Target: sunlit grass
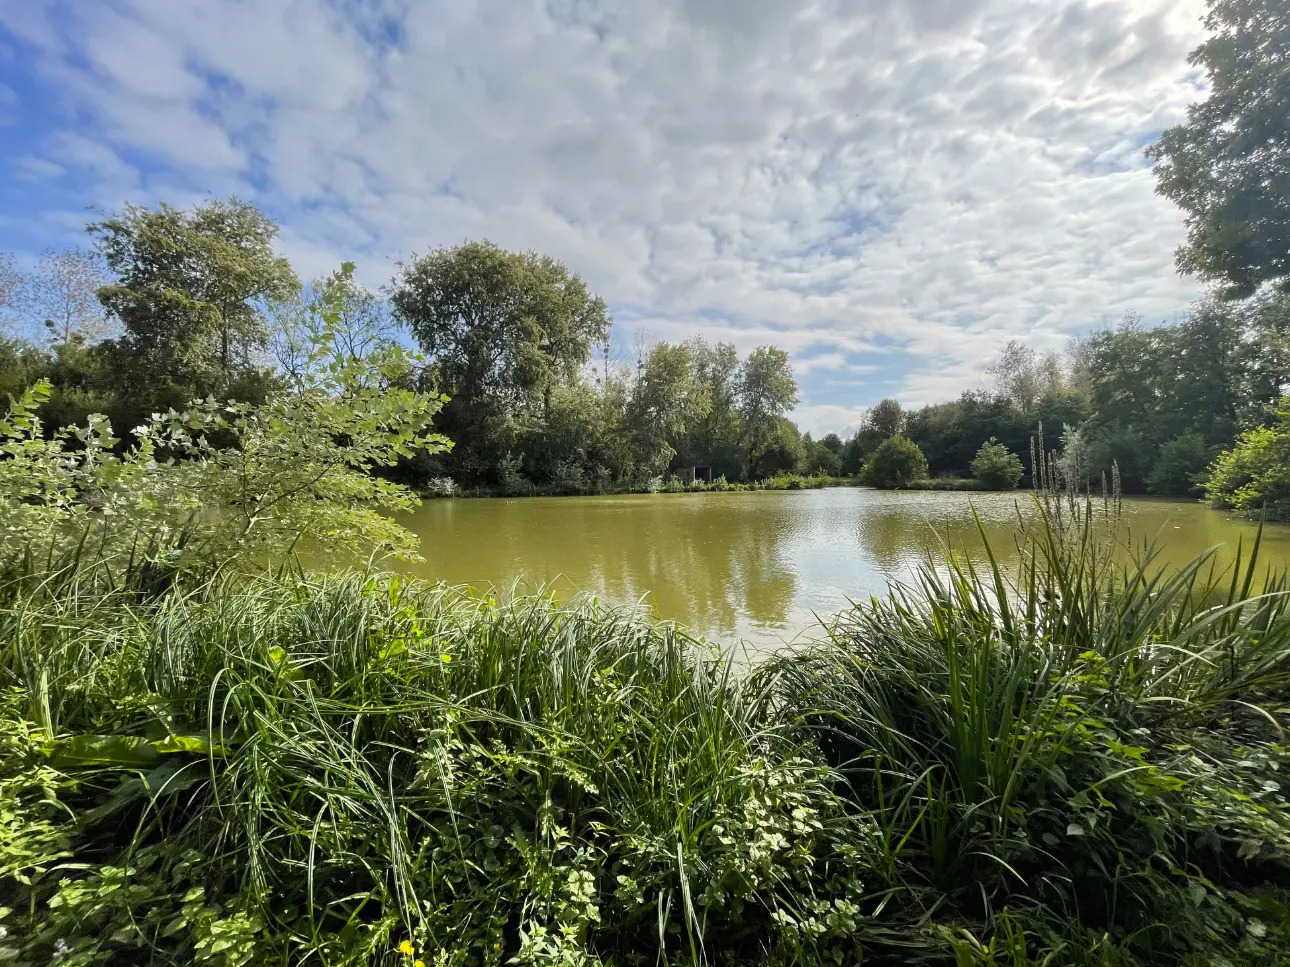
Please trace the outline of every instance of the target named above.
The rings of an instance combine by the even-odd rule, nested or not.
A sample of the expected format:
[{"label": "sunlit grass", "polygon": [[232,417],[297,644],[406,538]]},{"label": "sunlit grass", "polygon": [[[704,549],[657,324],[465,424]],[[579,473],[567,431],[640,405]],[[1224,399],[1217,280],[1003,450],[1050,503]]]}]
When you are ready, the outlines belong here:
[{"label": "sunlit grass", "polygon": [[188,591],[27,586],[0,611],[0,663],[6,730],[0,750],[0,947],[21,963],[331,963],[910,963],[1087,963],[1270,962],[1290,937],[1283,882],[1290,871],[1290,820],[1285,813],[1290,637],[1285,581],[1260,573],[1254,552],[1223,568],[1212,555],[1164,574],[1147,554],[1117,565],[1091,528],[1033,530],[1020,569],[996,567],[990,555],[929,564],[912,583],[834,617],[821,641],[748,670],[670,626],[584,598],[562,603],[545,594],[498,601],[454,589],[363,575],[216,580]]}]

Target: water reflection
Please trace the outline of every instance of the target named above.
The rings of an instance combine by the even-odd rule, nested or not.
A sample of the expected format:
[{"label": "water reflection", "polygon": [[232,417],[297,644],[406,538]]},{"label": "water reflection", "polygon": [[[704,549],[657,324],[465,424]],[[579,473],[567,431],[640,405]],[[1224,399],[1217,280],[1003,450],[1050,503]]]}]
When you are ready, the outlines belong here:
[{"label": "water reflection", "polygon": [[[1019,524],[1034,517],[1034,502],[1025,494],[888,493],[843,488],[811,492],[626,496],[622,497],[430,501],[404,521],[423,538],[424,562],[407,568],[426,578],[478,586],[553,585],[563,594],[588,589],[616,602],[632,602],[647,595],[659,616],[676,620],[714,639],[743,637],[757,645],[772,645],[814,626],[815,616],[832,614],[854,600],[881,593],[889,581],[906,578],[917,564],[944,547],[980,552],[980,535],[971,510],[975,508],[996,555],[1005,563],[1016,562]],[[1162,540],[1167,561],[1181,562],[1214,545],[1233,547],[1238,538],[1250,539],[1255,527],[1190,503],[1128,501],[1122,538]],[[1282,567],[1290,556],[1290,527],[1276,526],[1264,535],[1265,558]]]}]

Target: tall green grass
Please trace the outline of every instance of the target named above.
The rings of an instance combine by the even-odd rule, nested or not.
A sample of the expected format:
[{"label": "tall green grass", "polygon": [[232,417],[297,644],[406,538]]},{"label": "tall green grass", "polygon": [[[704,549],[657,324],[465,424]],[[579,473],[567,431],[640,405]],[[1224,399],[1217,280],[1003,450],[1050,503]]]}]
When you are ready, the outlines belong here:
[{"label": "tall green grass", "polygon": [[[988,550],[978,562],[954,557],[922,570],[914,583],[835,618],[825,643],[770,663],[758,673],[781,698],[780,715],[804,723],[845,781],[852,807],[881,826],[887,884],[931,918],[953,911],[964,920],[957,946],[969,962],[1003,963],[1021,954],[1071,963],[1172,963],[1203,951],[1245,952],[1252,962],[1275,962],[1265,941],[1273,921],[1284,944],[1289,929],[1283,880],[1289,860],[1285,732],[1290,692],[1290,600],[1283,577],[1258,574],[1257,548],[1223,568],[1212,551],[1171,574],[1144,547],[1131,564],[1116,567],[1088,524],[1063,531],[1045,525],[1029,542],[1019,573],[1005,574]],[[989,950],[986,936],[1005,949]]]},{"label": "tall green grass", "polygon": [[1231,568],[1211,556],[1162,574],[1145,550],[1135,565],[1115,566],[1089,530],[1041,528],[1029,536],[1022,568],[1007,572],[990,557],[931,562],[912,583],[834,617],[817,643],[747,669],[669,626],[583,598],[563,605],[547,595],[500,600],[378,576],[225,578],[187,591],[26,586],[0,609],[0,956],[21,964],[819,964],[1142,964],[1277,963],[1290,943],[1290,817],[1287,813],[1290,621],[1284,580],[1260,573],[1254,552]]}]

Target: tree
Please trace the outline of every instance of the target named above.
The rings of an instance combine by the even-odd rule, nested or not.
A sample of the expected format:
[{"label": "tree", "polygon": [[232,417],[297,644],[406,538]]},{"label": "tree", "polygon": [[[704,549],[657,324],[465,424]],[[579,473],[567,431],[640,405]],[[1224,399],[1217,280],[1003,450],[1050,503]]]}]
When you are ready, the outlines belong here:
[{"label": "tree", "polygon": [[1176,253],[1179,270],[1221,284],[1225,297],[1245,297],[1269,281],[1283,287],[1290,283],[1290,111],[1290,6],[1282,0],[1210,0],[1205,25],[1214,34],[1191,53],[1190,62],[1206,71],[1209,83],[1209,97],[1189,108],[1186,122],[1165,132],[1148,153],[1155,165],[1158,192],[1178,204],[1186,215],[1187,243]]},{"label": "tree", "polygon": [[690,344],[658,343],[650,350],[632,388],[627,418],[643,473],[650,476],[664,472],[677,451],[674,444],[706,416],[711,406],[707,387],[695,380],[695,359]]},{"label": "tree", "polygon": [[280,370],[288,376],[294,376],[308,357],[309,347],[317,340],[316,323],[318,316],[312,305],[320,301],[332,306],[331,339],[337,351],[352,361],[364,361],[397,342],[397,328],[381,299],[354,279],[355,263],[346,262],[332,274],[311,283],[307,297],[298,292],[269,304],[270,351]]},{"label": "tree", "polygon": [[971,464],[972,475],[982,488],[988,490],[1011,490],[1017,487],[1024,472],[1024,467],[1019,457],[997,441],[993,436],[987,442],[983,443]]},{"label": "tree", "polygon": [[[801,438],[802,456],[802,472],[814,475],[837,476],[841,471],[842,460],[840,456],[841,442],[836,434],[828,434],[819,441],[814,441],[808,432]],[[828,442],[836,442],[836,449],[830,446]]]},{"label": "tree", "polygon": [[497,476],[519,432],[516,421],[540,418],[556,385],[572,383],[589,358],[590,348],[608,338],[610,319],[604,300],[592,295],[582,278],[557,260],[532,252],[512,253],[484,240],[436,250],[402,265],[393,285],[392,303],[395,316],[409,327],[431,363],[431,376],[439,390],[451,396],[440,423],[459,444],[453,458],[461,475],[478,480]]},{"label": "tree", "polygon": [[7,310],[11,307],[13,298],[22,280],[21,276],[15,268],[11,254],[7,253],[0,253],[0,323],[2,323]]},{"label": "tree", "polygon": [[865,482],[882,489],[904,489],[927,476],[927,462],[920,449],[907,438],[897,436],[886,439],[868,459],[865,469]]},{"label": "tree", "polygon": [[107,280],[102,259],[96,253],[73,248],[60,251],[51,249],[45,251],[32,272],[22,279],[11,298],[13,307],[29,324],[46,329],[53,345],[64,345],[75,339],[91,345],[108,335],[109,327],[98,297],[98,291]]},{"label": "tree", "polygon": [[1015,339],[1009,341],[999,357],[986,371],[996,379],[998,393],[1009,400],[1021,414],[1030,414],[1045,396],[1061,389],[1064,381],[1059,359],[1053,354],[1038,355],[1034,349]]},{"label": "tree", "polygon": [[1209,468],[1205,488],[1205,497],[1211,506],[1231,509],[1251,515],[1265,513],[1269,520],[1290,520],[1290,399],[1284,397],[1275,410],[1276,422],[1271,426],[1261,426],[1246,431],[1239,436],[1231,449],[1222,453]]},{"label": "tree", "polygon": [[[154,414],[133,432],[139,444],[117,455],[111,426],[102,415],[93,415],[83,427],[65,426],[48,435],[35,411],[51,390],[44,380],[29,388],[0,421],[0,570],[31,551],[57,569],[78,560],[83,548],[93,548],[101,566],[136,575],[141,558],[165,572],[187,567],[207,572],[227,564],[256,567],[290,550],[303,537],[349,553],[374,551],[415,557],[416,538],[379,510],[406,511],[418,503],[410,491],[377,477],[373,471],[417,450],[443,449],[449,441],[428,430],[442,399],[400,388],[413,362],[399,346],[390,346],[364,360],[353,360],[335,340],[339,306],[325,294],[310,307],[317,316],[308,362],[297,379],[276,387],[260,406],[207,399],[186,410]],[[162,454],[184,456],[178,460],[161,459]]]},{"label": "tree", "polygon": [[272,251],[278,225],[252,205],[232,198],[228,202],[214,201],[183,211],[163,204],[155,210],[129,204],[121,214],[87,227],[117,281],[99,290],[99,297],[108,314],[121,322],[125,334],[108,347],[122,382],[145,391],[172,383],[195,395],[227,391],[237,378],[256,368],[259,353],[267,346],[268,334],[262,303],[285,298],[298,289],[298,281],[287,260]]},{"label": "tree", "polygon": [[906,415],[899,401],[887,397],[870,409],[865,418],[864,427],[874,435],[877,443],[902,434],[905,428]]},{"label": "tree", "polygon": [[1211,458],[1211,451],[1207,448],[1204,436],[1198,430],[1191,430],[1167,442],[1161,449],[1147,478],[1147,488],[1150,493],[1165,496],[1185,496],[1198,494],[1200,486],[1196,479],[1202,475]]},{"label": "tree", "polygon": [[706,406],[704,414],[690,426],[683,438],[677,441],[678,459],[686,463],[711,467],[715,476],[724,476],[733,481],[742,480],[747,473],[747,459],[741,444],[742,424],[739,405],[740,360],[735,347],[727,343],[709,344],[699,336],[685,342],[693,361],[693,380],[706,396]]},{"label": "tree", "polygon": [[[744,361],[738,380],[739,407],[750,464],[754,475],[764,475],[769,469],[766,459],[772,450],[782,451],[782,429],[779,423],[798,401],[798,389],[787,352],[772,346],[762,346],[754,349]],[[775,464],[783,462],[776,457]]]}]

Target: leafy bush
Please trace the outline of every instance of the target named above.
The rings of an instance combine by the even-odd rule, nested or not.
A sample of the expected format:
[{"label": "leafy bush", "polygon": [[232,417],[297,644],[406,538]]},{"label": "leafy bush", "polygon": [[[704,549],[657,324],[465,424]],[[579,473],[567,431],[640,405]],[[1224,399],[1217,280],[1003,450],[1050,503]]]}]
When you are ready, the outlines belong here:
[{"label": "leafy bush", "polygon": [[438,498],[448,498],[456,496],[459,491],[457,484],[451,478],[442,476],[429,478],[424,485],[423,491],[426,496]]},{"label": "leafy bush", "polygon": [[864,482],[872,486],[884,489],[902,489],[910,487],[914,482],[926,478],[928,473],[927,462],[918,446],[905,437],[891,437],[883,442],[866,461],[862,476]]},{"label": "leafy bush", "polygon": [[1201,433],[1190,430],[1164,444],[1147,478],[1147,488],[1150,493],[1165,496],[1190,496],[1198,494],[1201,486],[1197,481],[1203,474],[1212,456]]},{"label": "leafy bush", "polygon": [[1290,520],[1290,399],[1283,397],[1276,410],[1276,422],[1272,426],[1255,428],[1241,434],[1232,449],[1221,454],[1209,468],[1204,495],[1211,506],[1230,509],[1249,514],[1265,513],[1270,520]]},{"label": "leafy bush", "polygon": [[263,564],[307,536],[349,551],[415,554],[415,538],[380,511],[408,509],[417,501],[410,491],[370,473],[417,449],[445,449],[451,444],[427,430],[443,399],[398,388],[412,369],[410,357],[395,345],[359,361],[337,347],[334,324],[339,308],[324,301],[315,306],[314,339],[300,369],[261,405],[198,399],[187,411],[158,413],[132,431],[139,444],[119,457],[112,448],[118,443],[105,417],[92,414],[86,427],[64,427],[48,436],[36,411],[51,392],[43,381],[28,389],[0,422],[0,573],[12,575],[18,568],[36,579],[89,563],[116,584],[195,569],[207,573],[232,564]]},{"label": "leafy bush", "polygon": [[1024,467],[1019,457],[992,437],[986,443],[982,444],[971,464],[971,471],[980,488],[986,490],[1012,490],[1017,487],[1024,472]]}]

